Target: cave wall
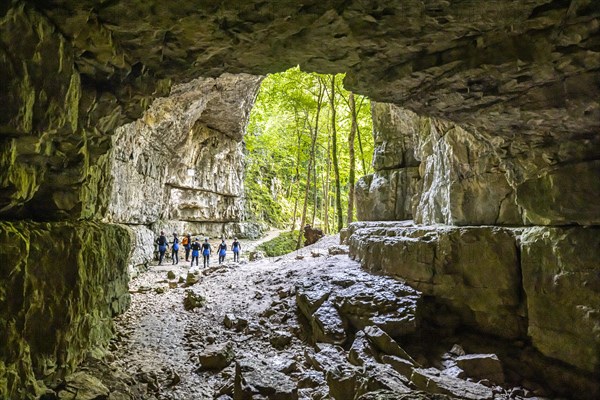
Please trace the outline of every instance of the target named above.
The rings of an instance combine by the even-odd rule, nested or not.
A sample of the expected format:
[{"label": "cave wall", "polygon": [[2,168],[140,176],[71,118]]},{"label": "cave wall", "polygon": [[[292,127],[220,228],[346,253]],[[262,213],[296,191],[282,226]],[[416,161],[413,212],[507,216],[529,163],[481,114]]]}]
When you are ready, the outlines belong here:
[{"label": "cave wall", "polygon": [[[0,4],[0,69],[4,74],[0,95],[0,218],[3,222],[0,232],[10,244],[17,240],[9,224],[20,224],[25,236],[37,222],[46,224],[48,232],[58,231],[66,247],[91,220],[99,231],[110,231],[112,219],[135,223],[126,231],[135,243],[145,243],[157,226],[113,198],[115,192],[127,190],[114,184],[113,173],[121,173],[138,187],[157,183],[124,161],[132,154],[118,154],[116,139],[134,142],[135,136],[124,125],[133,123],[144,129],[155,125],[150,121],[138,121],[157,98],[167,97],[174,89],[202,76],[217,78],[225,73],[263,75],[299,64],[305,69],[328,73],[346,71],[345,87],[384,103],[393,103],[432,120],[425,132],[419,168],[412,159],[379,170],[381,178],[397,188],[386,195],[385,184],[379,184],[381,198],[370,204],[393,203],[395,207],[379,206],[378,212],[390,219],[409,217],[467,223],[471,215],[484,216],[456,191],[451,202],[435,184],[425,191],[417,187],[424,168],[431,167],[438,183],[445,177],[462,184],[455,160],[477,140],[477,155],[489,161],[472,161],[468,168],[484,175],[498,167],[515,194],[518,216],[526,224],[561,225],[598,223],[598,161],[600,153],[600,127],[598,34],[600,10],[596,1],[523,0],[518,2],[426,1],[419,0],[353,1],[204,2],[174,1],[169,2],[66,0],[33,1],[13,0]],[[165,190],[148,203],[146,213],[174,219],[175,230],[188,229],[185,224],[199,224],[202,232],[211,223],[189,217],[206,206],[183,200],[177,210],[164,210],[159,204],[172,195],[205,186],[184,181],[184,189]],[[23,364],[16,375],[0,366],[0,397],[42,376]],[[208,136],[215,130],[233,131],[215,125],[229,112],[222,109],[202,114],[203,122],[193,124],[191,135]],[[142,171],[177,185],[181,182],[164,167],[133,154]],[[118,281],[119,277],[103,278],[103,260],[95,259],[85,266],[88,282]],[[417,192],[436,200],[416,213],[412,199]],[[2,295],[0,307],[8,311],[7,300],[19,286],[10,284]],[[2,268],[21,271],[16,257],[2,258]],[[428,161],[436,152],[451,150],[456,159]],[[71,269],[81,265],[79,259],[67,258],[58,270]],[[52,297],[57,288],[35,284],[41,295]],[[35,264],[47,273],[58,268],[51,261]],[[86,303],[90,314],[107,307],[101,303]],[[60,319],[55,313],[42,316],[49,326]],[[66,358],[74,362],[92,342],[83,342],[79,354]],[[484,195],[488,189],[472,184],[473,194]],[[17,340],[8,350],[19,352],[24,340]],[[15,313],[1,313],[0,320],[11,321]],[[134,250],[132,257],[141,260],[148,255]],[[108,327],[109,321],[97,321],[99,326]],[[43,353],[34,347],[34,359]],[[457,134],[459,127],[470,135]],[[63,246],[52,242],[50,248]]]},{"label": "cave wall", "polygon": [[76,367],[88,351],[107,345],[112,335],[112,318],[125,310],[129,303],[128,283],[129,279],[127,266],[132,238],[127,228],[118,225],[90,222],[64,222],[2,221],[0,226],[0,329],[2,336],[0,343],[0,398],[25,399],[44,392],[42,381],[51,382]]},{"label": "cave wall", "polygon": [[[375,103],[372,107],[375,144],[374,173],[359,180],[357,184],[357,207],[359,220],[374,222],[354,224],[350,229],[349,243],[352,256],[360,260],[365,268],[404,279],[449,309],[448,313],[457,317],[459,324],[484,333],[506,338],[531,341],[533,347],[547,357],[559,360],[580,370],[592,382],[591,374],[600,372],[600,300],[599,229],[600,207],[596,200],[600,195],[600,173],[596,159],[539,168],[505,152],[488,135],[462,128],[451,121],[421,116],[392,104]],[[514,146],[529,146],[530,159],[547,160],[560,149],[547,143],[541,147],[532,136],[514,137]],[[570,148],[583,154],[590,151],[577,143],[569,143]],[[455,320],[439,318],[440,326]],[[522,182],[516,176],[533,176]],[[580,383],[569,382],[573,388]]]},{"label": "cave wall", "polygon": [[244,74],[225,74],[217,78],[199,78],[174,87],[169,96],[155,100],[140,119],[116,129],[108,155],[109,163],[109,200],[103,220],[127,225],[136,232],[136,250],[131,262],[132,273],[154,258],[154,238],[163,229],[169,237],[173,231],[181,235],[188,231],[194,235],[256,237],[262,233],[259,225],[245,221],[243,135],[262,77]]}]

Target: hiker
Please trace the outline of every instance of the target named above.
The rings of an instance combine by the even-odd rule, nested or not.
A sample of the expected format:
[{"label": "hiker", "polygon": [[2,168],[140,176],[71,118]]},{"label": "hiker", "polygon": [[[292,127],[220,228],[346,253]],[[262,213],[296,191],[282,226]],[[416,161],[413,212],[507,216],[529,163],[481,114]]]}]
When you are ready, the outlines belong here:
[{"label": "hiker", "polygon": [[219,246],[219,264],[221,264],[224,260],[226,255],[227,247],[226,242],[225,244],[225,239],[223,238],[221,243]]},{"label": "hiker", "polygon": [[208,241],[208,238],[204,238],[206,239],[202,245],[203,255],[203,262],[204,267],[208,267],[209,265],[209,261],[210,255],[212,251],[211,247]]},{"label": "hiker", "polygon": [[177,233],[173,233],[172,255],[172,264],[174,265],[179,263],[178,251],[179,249],[179,239]]},{"label": "hiker", "polygon": [[157,245],[158,243],[159,255],[159,265],[162,265],[162,262],[166,251],[168,246],[168,242],[165,236],[164,235],[164,231],[160,231],[160,236],[156,241]]},{"label": "hiker", "polygon": [[185,250],[185,258],[186,262],[189,261],[189,256],[192,243],[191,236],[191,234],[187,233],[182,240],[182,245],[184,246]]},{"label": "hiker", "polygon": [[192,256],[191,263],[190,267],[193,267],[194,259],[196,260],[196,266],[198,266],[198,262],[200,250],[202,246],[201,245],[198,238],[195,238],[195,240],[191,245],[190,247],[192,251]]},{"label": "hiker", "polygon": [[241,245],[237,238],[238,237],[234,237],[234,240],[232,244],[232,248],[234,256],[234,262],[239,262],[239,254],[241,250]]}]

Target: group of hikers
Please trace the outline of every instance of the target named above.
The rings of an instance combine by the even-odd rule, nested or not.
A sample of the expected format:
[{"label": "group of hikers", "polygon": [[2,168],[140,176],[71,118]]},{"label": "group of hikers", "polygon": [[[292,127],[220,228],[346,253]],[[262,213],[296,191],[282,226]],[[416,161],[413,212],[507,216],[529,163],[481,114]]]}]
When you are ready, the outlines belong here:
[{"label": "group of hikers", "polygon": [[[193,266],[195,260],[197,267],[199,264],[199,256],[201,251],[203,256],[204,267],[208,267],[212,252],[212,248],[207,237],[202,244],[197,236],[192,242],[192,234],[185,234],[181,242],[177,233],[173,233],[173,237],[171,249],[171,257],[173,265],[179,264],[179,257],[178,252],[181,245],[185,250],[185,261],[189,262],[190,252],[191,254],[191,262],[190,266]],[[159,265],[162,265],[165,254],[169,246],[169,242],[166,237],[164,231],[161,231],[158,239],[155,240],[158,246],[159,258]],[[219,264],[223,263],[225,259],[227,251],[227,245],[223,237],[219,247],[218,245]],[[231,246],[233,253],[235,262],[239,262],[239,256],[241,249],[241,245],[237,238],[235,238]]]}]

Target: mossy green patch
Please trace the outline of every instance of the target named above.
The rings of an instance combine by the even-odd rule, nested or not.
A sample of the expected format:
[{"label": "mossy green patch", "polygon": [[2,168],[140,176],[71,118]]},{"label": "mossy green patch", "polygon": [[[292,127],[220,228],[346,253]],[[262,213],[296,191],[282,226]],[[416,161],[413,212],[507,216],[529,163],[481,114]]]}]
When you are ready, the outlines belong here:
[{"label": "mossy green patch", "polygon": [[273,239],[263,243],[257,247],[257,250],[263,251],[267,256],[271,257],[284,255],[296,250],[296,245],[299,231],[283,232],[278,236]]}]

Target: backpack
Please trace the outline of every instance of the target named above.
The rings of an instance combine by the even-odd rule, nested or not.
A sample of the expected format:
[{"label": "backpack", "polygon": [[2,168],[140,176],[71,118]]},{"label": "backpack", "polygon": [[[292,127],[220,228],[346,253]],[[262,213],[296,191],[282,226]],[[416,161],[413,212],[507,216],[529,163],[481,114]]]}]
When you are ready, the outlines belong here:
[{"label": "backpack", "polygon": [[181,243],[182,243],[183,247],[184,246],[188,245],[189,241],[188,242],[188,237],[186,236],[184,236]]}]

